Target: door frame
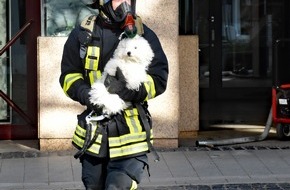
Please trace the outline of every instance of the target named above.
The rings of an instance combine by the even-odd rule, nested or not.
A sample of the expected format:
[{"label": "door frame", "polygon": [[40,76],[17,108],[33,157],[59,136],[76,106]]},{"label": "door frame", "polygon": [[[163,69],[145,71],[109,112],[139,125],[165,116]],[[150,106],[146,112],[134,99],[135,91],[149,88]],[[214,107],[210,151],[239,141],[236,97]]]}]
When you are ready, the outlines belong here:
[{"label": "door frame", "polygon": [[[41,33],[41,16],[40,12],[41,7],[40,4],[40,0],[24,0],[25,6],[25,14],[20,16],[25,18],[25,23],[21,23],[23,25],[31,20],[33,21],[28,29],[22,37],[25,38],[26,48],[27,75],[27,114],[30,119],[32,123],[28,123],[24,121],[22,124],[3,123],[3,124],[0,123],[1,130],[0,131],[0,139],[5,140],[30,139],[38,139],[38,112],[37,103],[38,99],[37,88],[37,38]],[[7,24],[7,27],[10,27],[10,24]],[[11,22],[9,17],[8,22]],[[19,0],[20,3],[24,1]],[[11,8],[7,5],[8,9]],[[10,31],[10,28],[7,29]],[[12,38],[11,36],[8,38]]]}]

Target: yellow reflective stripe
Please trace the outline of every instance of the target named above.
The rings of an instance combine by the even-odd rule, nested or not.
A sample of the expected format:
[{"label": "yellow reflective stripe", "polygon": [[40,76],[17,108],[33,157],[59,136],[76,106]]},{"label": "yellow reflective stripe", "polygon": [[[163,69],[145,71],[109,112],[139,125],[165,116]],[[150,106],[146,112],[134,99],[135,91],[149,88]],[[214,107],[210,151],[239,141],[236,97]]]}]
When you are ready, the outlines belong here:
[{"label": "yellow reflective stripe", "polygon": [[85,63],[85,69],[92,70],[96,70],[94,71],[98,70],[98,66],[100,54],[100,48],[95,46],[88,46],[86,58]]},{"label": "yellow reflective stripe", "polygon": [[77,126],[75,130],[75,133],[82,137],[85,137],[86,132],[87,131],[78,125]]},{"label": "yellow reflective stripe", "polygon": [[[75,130],[75,134],[79,135],[81,137],[85,138],[86,132],[87,131],[78,125],[77,126]],[[101,144],[102,138],[102,134],[99,134],[97,139],[96,139],[95,143],[97,143]],[[92,138],[95,133],[95,130],[92,130],[91,135]]]},{"label": "yellow reflective stripe", "polygon": [[138,111],[137,108],[132,108],[134,109],[126,109],[125,111],[126,115],[130,116],[134,115],[138,115]]},{"label": "yellow reflective stripe", "polygon": [[63,87],[63,89],[66,95],[68,95],[67,92],[71,86],[75,81],[79,79],[83,79],[83,75],[80,73],[70,73],[72,74],[67,74],[65,77]]},{"label": "yellow reflective stripe", "polygon": [[91,85],[97,80],[101,78],[101,72],[98,68],[100,53],[100,48],[95,46],[88,46],[87,53],[85,61],[85,69],[89,70],[89,78]]},{"label": "yellow reflective stripe", "polygon": [[156,95],[155,85],[153,79],[150,75],[147,75],[147,82],[144,83],[145,88],[147,92],[147,96],[145,100],[146,101],[155,97]]},{"label": "yellow reflective stripe", "polygon": [[125,110],[125,119],[130,131],[130,133],[137,133],[142,131],[142,127],[140,121],[138,117],[138,112],[136,108],[132,108],[134,109],[129,109]]},{"label": "yellow reflective stripe", "polygon": [[[82,148],[84,144],[84,140],[80,138],[76,135],[74,135],[73,138],[73,142],[78,146],[81,148]],[[89,149],[86,150],[95,154],[99,154],[100,147],[101,146],[97,144],[93,144]]]},{"label": "yellow reflective stripe", "polygon": [[132,184],[130,190],[137,190],[138,186],[136,181],[134,180],[132,180]]},{"label": "yellow reflective stripe", "polygon": [[[112,147],[119,147],[128,144],[139,142],[145,141],[146,139],[146,132],[144,131],[139,133],[129,134],[123,135],[119,137],[109,137],[109,146]],[[151,133],[151,138],[153,138],[152,131]]]},{"label": "yellow reflective stripe", "polygon": [[101,71],[99,70],[95,71],[93,70],[89,72],[89,77],[91,85],[99,79],[101,78]]},{"label": "yellow reflective stripe", "polygon": [[74,134],[73,138],[72,139],[73,142],[79,147],[83,147],[84,142],[83,139],[79,138],[78,136]]},{"label": "yellow reflective stripe", "polygon": [[110,148],[110,157],[113,158],[125,156],[135,154],[142,152],[149,151],[147,142],[141,142],[136,144],[121,147],[117,148]]}]

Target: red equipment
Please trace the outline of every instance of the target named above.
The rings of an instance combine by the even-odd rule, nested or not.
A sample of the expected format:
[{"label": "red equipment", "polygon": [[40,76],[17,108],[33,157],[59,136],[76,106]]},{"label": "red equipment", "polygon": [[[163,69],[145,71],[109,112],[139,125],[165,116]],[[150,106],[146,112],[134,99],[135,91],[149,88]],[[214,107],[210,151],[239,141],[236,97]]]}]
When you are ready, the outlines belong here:
[{"label": "red equipment", "polygon": [[280,39],[275,41],[274,48],[274,65],[273,69],[274,76],[273,76],[272,99],[272,109],[273,125],[276,126],[277,137],[281,140],[290,140],[290,79],[289,55],[290,43],[290,39]]}]

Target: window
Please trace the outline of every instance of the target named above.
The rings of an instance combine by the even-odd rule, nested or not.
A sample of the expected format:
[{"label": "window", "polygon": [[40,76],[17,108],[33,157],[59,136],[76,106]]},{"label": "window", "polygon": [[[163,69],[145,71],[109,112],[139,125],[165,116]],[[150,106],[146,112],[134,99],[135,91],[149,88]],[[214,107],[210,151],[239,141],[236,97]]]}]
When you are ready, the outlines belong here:
[{"label": "window", "polygon": [[80,23],[85,17],[91,14],[97,14],[96,10],[91,9],[86,6],[81,0],[42,0],[42,24],[43,22],[42,31],[42,35],[45,36],[67,36],[70,32],[75,26],[75,25]]},{"label": "window", "polygon": [[[0,48],[1,50],[4,46],[6,42],[7,38],[7,33],[6,14],[7,16],[6,9],[6,0],[0,0],[0,26],[1,24],[0,31],[1,35],[0,36]],[[4,93],[6,94],[8,89],[7,90],[8,79],[7,81],[8,76],[7,71],[8,67],[7,66],[7,57],[6,53],[5,53],[0,56],[0,90]],[[2,120],[6,120],[7,118],[7,104],[1,97],[0,100],[0,121]]]},{"label": "window", "polygon": [[193,20],[194,20],[194,0],[179,0],[179,35],[190,35],[195,34],[195,28]]}]

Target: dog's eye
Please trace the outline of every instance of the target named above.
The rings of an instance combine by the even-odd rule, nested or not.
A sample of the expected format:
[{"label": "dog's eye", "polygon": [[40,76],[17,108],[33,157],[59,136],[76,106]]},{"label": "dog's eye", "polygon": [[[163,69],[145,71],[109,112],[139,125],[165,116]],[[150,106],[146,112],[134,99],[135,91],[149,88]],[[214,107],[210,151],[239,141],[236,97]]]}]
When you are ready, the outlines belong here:
[{"label": "dog's eye", "polygon": [[135,48],[136,49],[137,49],[136,45]]}]

